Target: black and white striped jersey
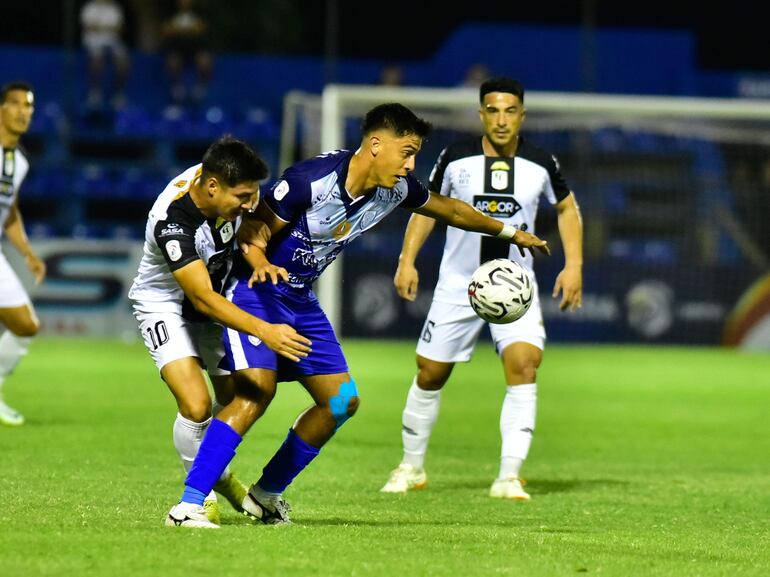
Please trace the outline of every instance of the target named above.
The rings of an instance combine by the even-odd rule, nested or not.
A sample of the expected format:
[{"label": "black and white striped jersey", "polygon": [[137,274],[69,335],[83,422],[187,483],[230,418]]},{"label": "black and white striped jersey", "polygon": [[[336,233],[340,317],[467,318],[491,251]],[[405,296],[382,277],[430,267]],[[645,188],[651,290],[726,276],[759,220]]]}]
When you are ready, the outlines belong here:
[{"label": "black and white striped jersey", "polygon": [[[493,157],[484,155],[481,137],[452,144],[441,152],[430,176],[430,190],[468,203],[487,215],[535,235],[535,219],[541,195],[554,205],[571,194],[555,157],[520,136],[516,157]],[[467,287],[471,275],[481,263],[494,258],[508,258],[519,263],[532,273],[532,257],[530,253],[522,257],[517,247],[506,241],[448,226],[438,281],[434,293],[434,300],[456,304],[467,304]]]},{"label": "black and white striped jersey", "polygon": [[205,318],[194,310],[173,276],[173,272],[196,260],[202,260],[208,269],[214,290],[220,293],[232,266],[232,258],[235,245],[235,234],[241,221],[241,216],[233,223],[220,218],[207,218],[195,205],[189,193],[192,184],[201,174],[201,164],[188,169],[171,181],[158,198],[150,211],[145,232],[144,252],[138,271],[128,295],[143,312],[176,312],[191,320],[204,320]]},{"label": "black and white striped jersey", "polygon": [[0,238],[3,235],[4,227],[10,213],[11,208],[16,200],[18,195],[18,191],[29,169],[29,163],[22,148],[6,148],[0,147],[0,158],[2,161],[2,173],[0,176]]}]

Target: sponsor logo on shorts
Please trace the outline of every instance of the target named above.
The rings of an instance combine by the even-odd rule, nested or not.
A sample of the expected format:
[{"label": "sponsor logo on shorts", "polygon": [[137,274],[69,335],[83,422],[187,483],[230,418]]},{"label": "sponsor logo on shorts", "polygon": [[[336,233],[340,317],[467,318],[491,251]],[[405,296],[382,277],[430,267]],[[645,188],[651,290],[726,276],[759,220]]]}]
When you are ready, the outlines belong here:
[{"label": "sponsor logo on shorts", "polygon": [[171,240],[166,243],[165,247],[168,254],[170,260],[175,262],[181,259],[182,255],[182,252],[180,244],[178,240]]},{"label": "sponsor logo on shorts", "polygon": [[521,210],[521,205],[512,197],[508,195],[495,195],[486,194],[482,195],[474,195],[473,206],[487,216],[498,218],[507,218],[511,217]]},{"label": "sponsor logo on shorts", "polygon": [[262,343],[261,339],[258,338],[252,335],[249,335],[248,338],[249,343],[256,347],[260,346]]}]

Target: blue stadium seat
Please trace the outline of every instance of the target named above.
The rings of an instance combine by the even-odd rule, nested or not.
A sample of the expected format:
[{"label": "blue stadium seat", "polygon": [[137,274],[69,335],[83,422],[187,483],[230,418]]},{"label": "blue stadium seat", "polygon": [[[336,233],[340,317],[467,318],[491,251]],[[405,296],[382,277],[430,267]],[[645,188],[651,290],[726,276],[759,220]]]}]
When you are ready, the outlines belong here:
[{"label": "blue stadium seat", "polygon": [[129,105],[120,110],[115,113],[114,122],[114,132],[119,135],[129,137],[155,137],[158,133],[159,119],[154,116],[150,111],[140,106],[133,105]]},{"label": "blue stadium seat", "polygon": [[238,137],[250,142],[257,141],[268,141],[277,140],[280,134],[280,128],[278,124],[267,109],[258,107],[251,107],[242,111],[240,118],[234,128],[234,132]]},{"label": "blue stadium seat", "polygon": [[94,164],[85,164],[80,167],[73,180],[73,191],[78,195],[87,198],[109,198],[113,196],[115,192],[115,184],[109,171],[100,165]]}]

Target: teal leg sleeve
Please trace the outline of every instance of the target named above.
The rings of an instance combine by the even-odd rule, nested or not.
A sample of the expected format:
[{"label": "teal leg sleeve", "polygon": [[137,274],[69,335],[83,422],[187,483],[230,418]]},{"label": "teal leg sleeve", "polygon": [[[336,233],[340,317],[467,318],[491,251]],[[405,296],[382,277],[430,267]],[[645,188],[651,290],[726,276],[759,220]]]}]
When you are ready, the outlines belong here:
[{"label": "teal leg sleeve", "polygon": [[349,419],[348,409],[351,398],[358,396],[358,392],[354,381],[351,377],[351,380],[340,385],[339,393],[329,399],[329,404],[331,412],[335,419],[336,423],[335,431],[345,423]]}]

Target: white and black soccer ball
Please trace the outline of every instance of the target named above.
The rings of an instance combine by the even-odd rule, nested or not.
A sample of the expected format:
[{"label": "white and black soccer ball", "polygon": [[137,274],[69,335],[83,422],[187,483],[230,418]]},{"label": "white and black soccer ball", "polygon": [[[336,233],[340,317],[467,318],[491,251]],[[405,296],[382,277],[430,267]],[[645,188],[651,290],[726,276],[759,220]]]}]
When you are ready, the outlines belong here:
[{"label": "white and black soccer ball", "polygon": [[477,315],[487,322],[498,324],[510,323],[519,319],[526,313],[532,302],[534,289],[532,281],[529,275],[519,264],[503,258],[488,261],[479,266],[473,274],[468,289],[468,295],[471,306]]}]

